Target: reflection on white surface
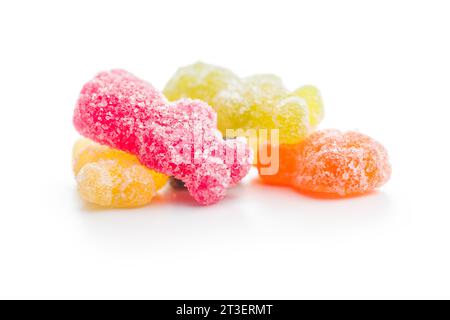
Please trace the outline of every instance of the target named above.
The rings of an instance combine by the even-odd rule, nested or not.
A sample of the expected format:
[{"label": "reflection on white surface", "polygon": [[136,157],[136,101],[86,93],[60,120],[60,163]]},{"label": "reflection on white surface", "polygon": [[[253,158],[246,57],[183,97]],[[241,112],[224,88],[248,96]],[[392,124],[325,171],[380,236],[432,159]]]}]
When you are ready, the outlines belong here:
[{"label": "reflection on white surface", "polygon": [[148,206],[135,209],[104,209],[93,207],[78,200],[79,213],[84,231],[94,239],[112,240],[122,243],[139,239],[141,246],[158,244],[162,246],[173,244],[183,245],[201,243],[220,245],[228,245],[237,240],[258,239],[264,242],[273,238],[300,237],[305,234],[329,232],[338,233],[356,226],[362,227],[382,223],[389,211],[390,202],[388,195],[380,191],[359,197],[340,199],[319,199],[301,194],[289,188],[265,185],[258,178],[256,173],[252,172],[245,182],[231,189],[227,197],[221,202],[213,206],[203,207],[196,204],[187,191],[174,190],[168,187]]}]

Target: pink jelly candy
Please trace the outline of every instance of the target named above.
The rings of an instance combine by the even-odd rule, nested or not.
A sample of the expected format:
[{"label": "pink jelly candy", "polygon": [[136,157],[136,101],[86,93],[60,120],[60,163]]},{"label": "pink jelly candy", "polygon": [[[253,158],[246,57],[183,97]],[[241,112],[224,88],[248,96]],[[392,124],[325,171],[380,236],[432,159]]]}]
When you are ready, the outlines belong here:
[{"label": "pink jelly candy", "polygon": [[229,186],[238,183],[251,169],[251,152],[244,140],[223,140],[217,129],[217,116],[211,107],[202,101],[185,99],[170,104],[161,93],[148,83],[123,70],[114,70],[109,72],[101,72],[83,87],[76,105],[74,116],[74,125],[81,134],[99,143],[136,155],[142,164],[150,168],[183,181],[191,194],[200,204],[206,205],[215,203],[224,197]]}]

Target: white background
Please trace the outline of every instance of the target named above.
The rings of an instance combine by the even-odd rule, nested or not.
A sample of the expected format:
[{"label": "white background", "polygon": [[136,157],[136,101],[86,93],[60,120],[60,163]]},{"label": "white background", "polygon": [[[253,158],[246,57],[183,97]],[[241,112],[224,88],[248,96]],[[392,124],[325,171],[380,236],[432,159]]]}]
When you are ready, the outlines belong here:
[{"label": "white background", "polygon": [[[1,135],[0,180],[0,298],[266,298],[450,298],[449,122],[450,118],[450,8],[447,1],[162,1],[128,1],[2,1],[0,5],[0,131]],[[290,89],[309,83],[317,85],[322,91],[326,106],[326,119],[320,128],[357,129],[384,143],[390,153],[394,172],[391,181],[378,192],[364,197],[342,200],[320,200],[309,198],[289,189],[265,186],[255,177],[231,191],[227,199],[215,206],[199,207],[185,194],[168,190],[148,207],[132,210],[96,210],[84,204],[77,194],[71,170],[71,147],[77,136],[71,121],[73,108],[82,85],[99,71],[118,67],[126,69],[162,88],[177,68],[198,60],[226,66],[243,76],[258,73],[274,73],[282,77]]]}]

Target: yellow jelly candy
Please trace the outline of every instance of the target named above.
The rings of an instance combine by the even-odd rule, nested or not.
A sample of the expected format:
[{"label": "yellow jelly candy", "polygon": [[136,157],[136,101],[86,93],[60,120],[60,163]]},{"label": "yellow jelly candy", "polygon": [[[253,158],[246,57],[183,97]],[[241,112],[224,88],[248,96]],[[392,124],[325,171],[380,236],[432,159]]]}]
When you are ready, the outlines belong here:
[{"label": "yellow jelly candy", "polygon": [[197,63],[179,69],[166,85],[164,93],[168,99],[173,101],[183,98],[190,98],[203,100],[212,106],[218,114],[218,128],[225,137],[227,129],[237,130],[260,129],[279,129],[280,144],[297,144],[309,135],[321,121],[324,115],[322,98],[318,89],[312,86],[304,86],[292,92],[288,91],[278,77],[273,75],[257,75],[245,78],[240,78],[227,69],[202,63]]},{"label": "yellow jelly candy", "polygon": [[86,139],[81,139],[75,143],[73,150],[73,169],[78,185],[79,192],[82,198],[88,202],[102,206],[109,207],[133,207],[142,206],[150,203],[156,192],[166,184],[168,177],[164,175],[151,170],[140,164],[136,157],[127,153],[94,143],[93,141]]}]

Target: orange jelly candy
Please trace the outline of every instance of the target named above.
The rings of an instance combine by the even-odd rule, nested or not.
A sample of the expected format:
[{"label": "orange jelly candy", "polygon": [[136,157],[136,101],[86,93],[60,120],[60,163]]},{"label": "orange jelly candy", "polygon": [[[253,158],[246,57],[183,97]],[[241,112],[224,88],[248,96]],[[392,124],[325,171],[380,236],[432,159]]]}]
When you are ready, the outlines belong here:
[{"label": "orange jelly candy", "polygon": [[383,185],[389,180],[391,173],[391,167],[386,149],[379,143],[366,135],[356,132],[343,132],[331,129],[318,131],[312,134],[305,140],[299,144],[291,145],[281,145],[279,149],[279,171],[274,175],[262,175],[264,166],[258,162],[258,170],[263,181],[270,184],[287,185],[304,192],[308,192],[342,196],[355,195],[369,192]]}]

